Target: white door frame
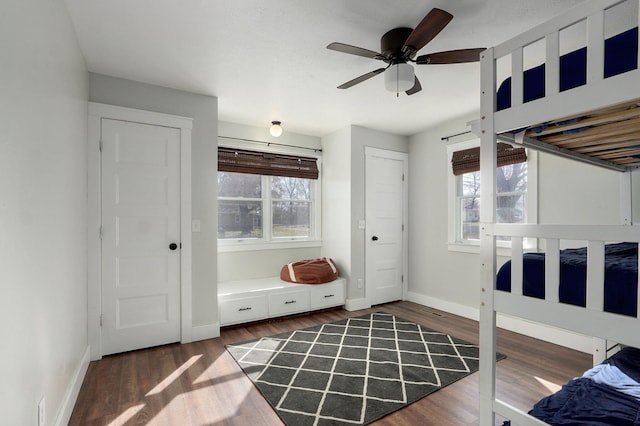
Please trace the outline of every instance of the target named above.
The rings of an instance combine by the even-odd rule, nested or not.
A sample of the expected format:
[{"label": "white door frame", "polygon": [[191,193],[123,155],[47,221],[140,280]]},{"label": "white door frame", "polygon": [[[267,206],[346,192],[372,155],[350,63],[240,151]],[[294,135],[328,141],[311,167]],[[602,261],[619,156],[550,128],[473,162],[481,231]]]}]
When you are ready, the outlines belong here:
[{"label": "white door frame", "polygon": [[87,148],[88,170],[88,257],[87,272],[88,286],[87,290],[88,308],[88,341],[90,346],[91,360],[102,359],[101,313],[102,276],[100,227],[102,222],[101,217],[101,160],[100,155],[101,119],[103,118],[176,128],[180,129],[180,219],[181,247],[180,273],[181,289],[180,293],[181,317],[181,343],[191,342],[192,316],[192,255],[191,232],[191,137],[192,119],[188,118],[110,105],[88,102],[88,144]]},{"label": "white door frame", "polygon": [[[403,254],[402,269],[403,278],[402,287],[402,300],[406,300],[408,292],[408,237],[409,233],[408,220],[408,155],[407,153],[365,146],[365,175],[366,177],[367,156],[376,156],[401,161],[403,162],[403,173],[404,177],[403,182],[403,225],[404,223],[402,250]],[[371,290],[369,282],[366,276],[366,269],[367,254],[366,252],[368,233],[365,231],[365,297],[366,303],[370,308],[371,304]],[[367,205],[368,201],[365,196],[365,213],[367,210]],[[365,178],[365,195],[367,183]],[[364,223],[368,226],[368,223]]]}]

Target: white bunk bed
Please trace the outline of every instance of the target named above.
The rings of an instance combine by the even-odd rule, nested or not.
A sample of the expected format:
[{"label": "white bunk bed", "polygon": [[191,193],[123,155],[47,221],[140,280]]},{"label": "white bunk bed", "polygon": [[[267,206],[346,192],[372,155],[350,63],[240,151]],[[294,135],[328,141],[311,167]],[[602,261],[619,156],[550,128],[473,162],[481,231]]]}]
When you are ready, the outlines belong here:
[{"label": "white bunk bed", "polygon": [[[604,77],[605,38],[604,31],[605,12],[624,0],[590,0],[551,20],[481,54],[481,180],[483,184],[481,207],[481,250],[480,365],[480,403],[481,425],[495,425],[497,414],[511,420],[512,425],[538,425],[544,423],[496,398],[496,316],[498,312],[571,331],[640,348],[640,320],[637,311],[635,317],[611,313],[604,310],[604,247],[607,242],[640,242],[640,227],[631,226],[631,169],[640,165],[638,157],[640,142],[625,144],[623,156],[618,157],[620,138],[608,131],[618,120],[628,120],[640,103],[640,67],[608,78]],[[621,204],[624,217],[621,226],[513,225],[496,224],[496,144],[499,140],[569,157],[621,171],[621,187],[630,197]],[[577,153],[533,138],[531,127],[573,117],[587,117],[588,123],[611,125],[596,132],[596,139],[618,151],[593,158],[578,149]],[[587,276],[586,307],[559,303],[559,253],[562,240],[587,241]],[[560,56],[559,39],[561,30],[586,20],[586,42],[588,54],[585,85],[563,91],[559,90]],[[535,299],[523,295],[522,283],[523,238],[536,238],[545,250],[545,299]],[[528,102],[523,102],[523,49],[540,40],[545,43],[544,97]],[[511,292],[496,291],[496,239],[498,235],[512,237]],[[511,107],[498,111],[496,71],[498,59],[511,55]],[[623,126],[633,126],[640,134],[640,124],[635,125],[633,118]],[[579,133],[570,145],[579,148],[581,144]],[[622,117],[617,117],[617,111],[622,111]],[[585,145],[593,145],[593,138]]]}]

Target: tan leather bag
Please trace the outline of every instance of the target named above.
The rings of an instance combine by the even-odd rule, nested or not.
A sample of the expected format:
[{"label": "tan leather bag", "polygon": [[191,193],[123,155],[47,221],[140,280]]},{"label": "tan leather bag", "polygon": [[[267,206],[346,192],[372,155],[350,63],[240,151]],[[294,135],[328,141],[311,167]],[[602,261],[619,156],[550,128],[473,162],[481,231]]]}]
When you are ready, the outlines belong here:
[{"label": "tan leather bag", "polygon": [[287,264],[282,267],[280,276],[282,280],[295,283],[312,284],[318,284],[330,282],[334,280],[338,277],[338,271],[332,259],[328,258],[323,258],[319,259],[314,259],[297,261]]}]

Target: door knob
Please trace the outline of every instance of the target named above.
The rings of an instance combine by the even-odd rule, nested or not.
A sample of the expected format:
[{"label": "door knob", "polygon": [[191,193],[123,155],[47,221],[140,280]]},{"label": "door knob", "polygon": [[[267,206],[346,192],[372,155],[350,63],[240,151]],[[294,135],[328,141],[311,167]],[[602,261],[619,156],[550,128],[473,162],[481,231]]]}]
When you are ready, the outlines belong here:
[{"label": "door knob", "polygon": [[169,249],[173,251],[177,249],[178,245],[175,243],[170,243],[169,245]]},{"label": "door knob", "polygon": [[373,236],[372,239],[372,241],[377,241],[379,238],[377,236]]}]

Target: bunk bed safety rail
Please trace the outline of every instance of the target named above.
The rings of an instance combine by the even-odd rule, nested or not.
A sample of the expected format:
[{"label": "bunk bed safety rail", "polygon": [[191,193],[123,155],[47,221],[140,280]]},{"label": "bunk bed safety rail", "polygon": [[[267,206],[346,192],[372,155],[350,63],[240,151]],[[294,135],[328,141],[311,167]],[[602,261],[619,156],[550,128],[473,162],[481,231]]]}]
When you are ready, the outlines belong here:
[{"label": "bunk bed safety rail", "polygon": [[[494,113],[496,134],[559,118],[567,108],[566,103],[572,103],[578,108],[575,112],[594,110],[610,104],[620,95],[611,93],[610,87],[604,83],[605,39],[604,29],[605,11],[628,0],[596,0],[582,4],[565,13],[488,50],[484,55],[492,56],[494,71],[497,67],[496,61],[511,54],[511,107]],[[577,87],[567,92],[585,92],[585,86],[589,86],[590,91],[601,84],[603,98],[596,96],[584,97],[579,95],[573,96],[560,91],[560,31],[584,20],[587,22],[586,45],[588,52],[586,85]],[[528,102],[523,105],[524,71],[523,66],[524,48],[544,39],[545,48],[544,61],[545,65],[544,76],[544,98]],[[640,67],[634,71],[614,77],[623,82],[619,85],[632,89],[636,85]],[[544,99],[556,99],[546,104]]]},{"label": "bunk bed safety rail", "polygon": [[[494,311],[521,317],[584,334],[625,343],[629,345],[640,347],[640,335],[637,331],[640,317],[640,309],[636,310],[635,317],[606,312],[604,308],[605,292],[605,244],[609,242],[640,242],[640,227],[634,226],[529,225],[523,224],[495,224],[484,229],[492,228],[491,237],[502,236],[511,238],[511,292],[494,290]],[[586,241],[587,248],[586,293],[586,307],[560,303],[560,247],[562,241]],[[545,248],[544,280],[545,284],[544,299],[536,299],[523,294],[523,241],[529,238],[537,239]],[[603,324],[611,324],[611,316],[615,316],[616,323],[620,325],[619,330],[613,330]],[[637,306],[640,307],[640,290],[637,297]]]}]

